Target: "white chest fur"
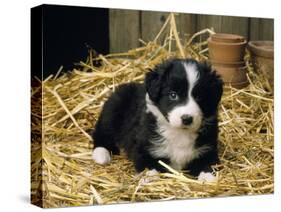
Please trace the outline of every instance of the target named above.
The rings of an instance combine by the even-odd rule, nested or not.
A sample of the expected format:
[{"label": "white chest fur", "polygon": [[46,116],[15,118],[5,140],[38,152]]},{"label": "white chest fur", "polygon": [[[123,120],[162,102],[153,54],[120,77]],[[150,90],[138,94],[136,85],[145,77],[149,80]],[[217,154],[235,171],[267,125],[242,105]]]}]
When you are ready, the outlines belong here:
[{"label": "white chest fur", "polygon": [[162,135],[163,139],[156,139],[152,141],[154,145],[150,150],[150,152],[153,156],[160,157],[169,158],[171,162],[172,167],[178,170],[182,169],[187,163],[196,158],[202,153],[208,149],[208,146],[203,146],[199,148],[195,148],[195,142],[198,136],[197,133],[190,132],[184,129],[179,129],[170,127],[166,125],[159,127],[158,132]]}]

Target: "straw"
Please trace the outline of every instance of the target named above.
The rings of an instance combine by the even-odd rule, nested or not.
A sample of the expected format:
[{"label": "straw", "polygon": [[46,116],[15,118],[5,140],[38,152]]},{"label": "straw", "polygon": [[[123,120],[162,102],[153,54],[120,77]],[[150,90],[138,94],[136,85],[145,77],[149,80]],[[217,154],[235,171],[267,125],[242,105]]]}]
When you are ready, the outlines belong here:
[{"label": "straw", "polygon": [[[155,178],[150,178],[145,184],[145,171],[139,175],[135,171],[132,162],[128,160],[125,154],[113,155],[111,163],[104,166],[94,163],[91,156],[94,145],[90,135],[100,114],[103,104],[119,84],[131,82],[143,82],[145,73],[168,58],[183,57],[191,57],[201,61],[208,60],[208,51],[205,38],[214,32],[208,28],[194,34],[188,41],[179,37],[176,27],[176,17],[171,13],[160,32],[152,42],[142,42],[143,46],[121,53],[106,55],[93,55],[92,51],[86,60],[79,63],[72,72],[63,73],[61,68],[55,76],[50,76],[42,82],[38,79],[32,89],[31,103],[32,107],[32,152],[31,175],[32,181],[31,188],[32,202],[45,208],[99,204],[104,204],[193,198],[263,194],[273,193],[274,189],[273,169],[274,165],[274,127],[273,123],[274,105],[272,89],[269,88],[268,77],[258,70],[254,70],[247,54],[246,61],[250,83],[247,87],[239,90],[231,87],[226,87],[219,108],[219,155],[221,163],[213,168],[217,173],[217,183],[201,182],[184,172],[175,170],[167,164],[159,163],[167,169],[167,173],[163,173]],[[167,35],[162,44],[158,42],[158,38],[163,34]],[[95,61],[99,61],[100,66],[95,66]]]}]

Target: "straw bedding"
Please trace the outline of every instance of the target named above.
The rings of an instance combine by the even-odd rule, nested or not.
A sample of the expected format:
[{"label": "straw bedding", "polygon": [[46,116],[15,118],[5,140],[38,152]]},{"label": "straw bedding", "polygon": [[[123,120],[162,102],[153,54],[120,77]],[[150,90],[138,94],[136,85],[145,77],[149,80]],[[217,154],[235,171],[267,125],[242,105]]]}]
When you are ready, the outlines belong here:
[{"label": "straw bedding", "polygon": [[[239,90],[226,86],[219,110],[220,126],[219,141],[219,152],[221,163],[213,169],[217,170],[218,183],[201,183],[184,173],[180,173],[167,166],[167,173],[162,174],[158,177],[151,177],[145,176],[145,171],[138,175],[134,172],[133,164],[122,154],[118,156],[114,155],[111,164],[104,166],[95,164],[91,158],[93,145],[89,134],[93,128],[101,110],[102,105],[109,95],[119,84],[134,81],[141,82],[146,72],[165,59],[173,57],[192,57],[198,60],[208,60],[208,54],[205,38],[214,31],[207,29],[197,33],[188,40],[184,38],[180,39],[176,29],[175,15],[171,14],[154,41],[146,43],[142,41],[143,46],[125,53],[109,55],[95,55],[93,51],[89,51],[89,56],[85,62],[80,62],[75,69],[68,73],[59,73],[33,85],[31,94],[32,112],[31,194],[32,202],[43,207],[57,207],[160,200],[184,199],[188,198],[264,194],[273,193],[274,188],[273,175],[273,93],[267,79],[263,74],[253,70],[247,53],[246,59],[248,70],[249,86]],[[166,39],[160,44],[158,40],[160,34],[166,35]],[[148,177],[150,182],[144,182]]]}]

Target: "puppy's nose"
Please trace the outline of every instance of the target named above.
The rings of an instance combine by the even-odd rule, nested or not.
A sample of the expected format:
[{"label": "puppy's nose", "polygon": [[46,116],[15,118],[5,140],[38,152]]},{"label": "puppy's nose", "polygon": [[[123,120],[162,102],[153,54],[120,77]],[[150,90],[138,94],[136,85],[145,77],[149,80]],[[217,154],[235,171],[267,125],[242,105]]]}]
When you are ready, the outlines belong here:
[{"label": "puppy's nose", "polygon": [[182,116],[181,117],[183,125],[190,125],[193,121],[193,117],[189,115],[186,115],[186,114]]}]

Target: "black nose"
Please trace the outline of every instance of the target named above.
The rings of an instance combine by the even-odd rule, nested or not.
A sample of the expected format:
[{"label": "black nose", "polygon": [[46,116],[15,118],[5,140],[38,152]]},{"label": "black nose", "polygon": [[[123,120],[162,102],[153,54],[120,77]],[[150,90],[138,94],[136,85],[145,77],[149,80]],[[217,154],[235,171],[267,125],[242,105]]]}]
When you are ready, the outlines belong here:
[{"label": "black nose", "polygon": [[190,125],[193,121],[193,117],[188,115],[184,115],[181,117],[183,125]]}]

